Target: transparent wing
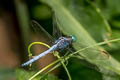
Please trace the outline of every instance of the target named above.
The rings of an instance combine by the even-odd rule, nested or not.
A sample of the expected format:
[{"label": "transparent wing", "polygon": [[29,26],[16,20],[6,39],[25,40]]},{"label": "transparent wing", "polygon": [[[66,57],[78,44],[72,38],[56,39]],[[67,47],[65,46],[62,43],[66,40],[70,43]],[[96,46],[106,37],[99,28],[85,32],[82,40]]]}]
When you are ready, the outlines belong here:
[{"label": "transparent wing", "polygon": [[[105,57],[104,59],[101,59],[104,60],[104,59],[108,59],[109,58],[109,55],[108,52],[103,49],[96,49],[95,47],[97,46],[94,46],[94,47],[89,47],[89,48],[87,48],[88,46],[86,45],[87,43],[85,43],[83,44],[83,43],[80,43],[80,42],[78,43],[78,42],[75,42],[79,46],[79,49],[84,49],[84,50],[81,50],[80,53],[83,53],[84,54],[84,53],[87,53],[88,55],[92,53],[96,53],[96,56],[97,56],[97,60],[101,60],[100,57],[102,53],[102,55],[104,55]],[[62,34],[59,28],[58,29],[57,18],[55,17],[55,13],[53,18],[53,36],[58,38],[59,36],[62,36]],[[71,53],[72,51],[75,52],[74,49],[71,50],[70,48],[69,48],[68,47],[66,48]],[[99,56],[100,53],[100,56]],[[73,44],[74,44],[74,43]],[[85,48],[85,49],[84,48]],[[96,59],[95,60],[96,60]]]},{"label": "transparent wing", "polygon": [[[49,45],[52,44],[52,42],[54,40],[50,34],[39,23],[34,20],[31,21],[31,29],[34,32],[31,35],[33,42],[42,42]],[[30,64],[37,60],[40,58],[44,56],[50,52],[49,49],[47,50],[47,47],[44,48],[43,46],[40,45],[35,45],[33,51],[35,52],[35,55],[38,55],[38,56],[33,57],[33,59],[31,59],[28,61],[26,63],[22,64],[22,66],[25,66]],[[31,53],[29,53],[29,57],[32,57],[32,54]],[[42,53],[38,55],[38,53]],[[47,51],[45,51],[46,49]],[[50,42],[51,41],[51,42]]]},{"label": "transparent wing", "polygon": [[47,41],[50,41],[51,44],[54,40],[54,38],[42,27],[39,23],[34,20],[32,20],[31,23],[32,26],[31,27],[33,31],[37,36],[38,37],[40,38],[44,38],[43,40],[44,43],[44,39]]},{"label": "transparent wing", "polygon": [[56,19],[55,14],[53,14],[53,37],[57,39],[61,36],[62,36],[62,33],[59,28],[57,22],[57,17]]}]

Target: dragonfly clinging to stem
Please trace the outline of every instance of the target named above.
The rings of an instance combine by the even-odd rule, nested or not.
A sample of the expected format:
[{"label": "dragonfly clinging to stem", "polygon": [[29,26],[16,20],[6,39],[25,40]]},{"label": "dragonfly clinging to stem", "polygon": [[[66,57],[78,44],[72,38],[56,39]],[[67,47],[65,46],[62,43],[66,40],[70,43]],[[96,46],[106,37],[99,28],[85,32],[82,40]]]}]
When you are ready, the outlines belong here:
[{"label": "dragonfly clinging to stem", "polygon": [[[53,51],[57,50],[61,50],[62,48],[62,50],[68,46],[73,42],[76,40],[74,36],[70,35],[71,36],[64,37],[62,36],[57,39],[59,40],[55,40],[55,41],[52,47],[40,54],[36,56],[32,59],[30,59],[30,60],[26,62],[21,65],[22,67],[25,66],[26,66],[34,62],[47,54]],[[40,26],[36,21],[33,21],[34,23],[39,25]],[[43,29],[42,26],[41,28]]]},{"label": "dragonfly clinging to stem", "polygon": [[[37,21],[32,21],[32,25],[35,25],[32,27],[34,27],[38,28],[34,30],[38,31],[36,32],[40,32],[40,34],[45,34],[42,36],[47,35],[45,36],[49,37],[50,41],[51,39],[52,41],[54,36],[55,37],[58,39],[53,41],[55,41],[53,45],[51,46],[52,47],[42,53],[34,57],[32,58],[34,59],[30,59],[30,60],[26,62],[21,65],[23,67],[28,65],[36,61],[47,54],[54,51],[58,50],[62,50],[66,48],[70,45],[75,41],[76,41],[76,38],[75,37],[71,35],[66,37],[61,35],[60,35],[59,31],[60,32],[58,27],[56,25],[58,24],[55,24],[57,22],[54,21],[54,26],[53,29],[54,29],[53,32],[53,34],[54,32],[53,37],[42,28],[39,23],[35,22]],[[100,53],[102,52],[99,50],[93,50],[93,48],[89,48],[87,49],[86,47],[85,51],[86,50],[85,52],[81,51],[81,52],[85,53],[86,52],[86,53],[90,52],[97,51],[96,54],[97,52]],[[80,49],[82,46],[82,49],[85,45],[82,43],[77,43],[77,45],[80,45]],[[106,56],[105,52],[102,51],[103,56],[105,54]],[[107,53],[107,58],[109,58],[108,54]],[[98,56],[97,56],[98,58],[100,57]],[[38,30],[39,28],[39,31]]]}]

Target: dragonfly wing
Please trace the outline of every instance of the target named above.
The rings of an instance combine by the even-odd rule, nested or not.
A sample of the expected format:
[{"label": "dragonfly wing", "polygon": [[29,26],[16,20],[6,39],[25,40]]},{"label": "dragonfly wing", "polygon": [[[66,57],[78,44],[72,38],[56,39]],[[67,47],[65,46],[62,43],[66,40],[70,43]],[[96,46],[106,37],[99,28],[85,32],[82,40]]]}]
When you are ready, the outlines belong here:
[{"label": "dragonfly wing", "polygon": [[[33,32],[31,36],[33,37],[31,38],[35,40],[33,42],[37,41],[38,43],[39,41],[45,43],[50,44],[49,41],[53,41],[54,40],[52,36],[42,27],[39,23],[34,20],[32,20],[31,23],[31,29]],[[41,45],[38,45],[34,46],[34,52],[38,54],[38,53],[42,53],[40,54],[37,56],[36,56],[32,59],[21,65],[24,66],[28,65],[37,60],[43,56],[44,56],[50,52],[51,50],[52,49],[48,49],[47,51],[44,50],[46,49],[39,46]],[[41,50],[39,49],[42,48]]]},{"label": "dragonfly wing", "polygon": [[55,16],[55,14],[53,14],[53,38],[54,36],[57,40],[61,35],[62,37],[62,34],[58,26],[57,19]]},{"label": "dragonfly wing", "polygon": [[[40,38],[43,37],[46,39],[48,40],[46,41],[51,41],[51,44],[54,40],[54,38],[41,26],[37,21],[33,20],[31,22],[32,27],[31,25],[33,31],[35,34],[40,36]],[[44,42],[44,41],[43,40],[43,42]]]}]

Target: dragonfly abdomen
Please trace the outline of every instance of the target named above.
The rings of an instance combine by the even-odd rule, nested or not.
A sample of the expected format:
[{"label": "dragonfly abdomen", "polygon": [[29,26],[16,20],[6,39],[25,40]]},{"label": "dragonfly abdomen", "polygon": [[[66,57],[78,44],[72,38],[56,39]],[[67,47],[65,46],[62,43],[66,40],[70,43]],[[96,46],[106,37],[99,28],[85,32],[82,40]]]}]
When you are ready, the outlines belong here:
[{"label": "dragonfly abdomen", "polygon": [[37,56],[36,56],[32,59],[21,65],[22,67],[25,66],[26,66],[34,62],[47,54],[58,49],[63,49],[67,47],[72,41],[72,38],[60,37],[59,39],[55,41],[55,43],[51,48],[46,51],[45,51]]},{"label": "dragonfly abdomen", "polygon": [[34,62],[47,54],[55,50],[56,50],[57,46],[58,45],[53,45],[51,48],[46,51],[45,51],[37,56],[36,56],[32,59],[26,62],[21,65],[23,67],[28,65]]}]

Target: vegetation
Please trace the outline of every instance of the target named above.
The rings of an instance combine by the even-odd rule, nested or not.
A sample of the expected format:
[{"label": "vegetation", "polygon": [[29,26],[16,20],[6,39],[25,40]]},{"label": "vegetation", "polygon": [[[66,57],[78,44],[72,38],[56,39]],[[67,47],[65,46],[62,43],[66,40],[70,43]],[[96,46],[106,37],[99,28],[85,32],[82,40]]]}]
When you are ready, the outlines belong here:
[{"label": "vegetation", "polygon": [[[53,53],[55,57],[56,58],[44,57],[43,61],[42,58],[37,64],[33,63],[33,64],[25,68],[19,67],[12,69],[13,70],[4,68],[6,69],[1,68],[0,73],[0,79],[3,80],[4,78],[11,79],[9,78],[14,78],[17,80],[61,80],[59,79],[66,80],[120,80],[120,64],[119,60],[120,60],[119,54],[120,44],[120,11],[119,0],[38,0],[40,1],[27,0],[26,2],[22,2],[19,0],[14,0],[16,16],[17,16],[17,20],[19,27],[20,34],[22,46],[20,47],[23,54],[19,54],[23,57],[20,57],[22,61],[20,62],[23,63],[29,59],[27,58],[33,56],[31,55],[36,55],[35,52],[40,53],[37,49],[39,48],[40,50],[39,46],[35,46],[34,47],[34,42],[36,42],[35,44],[39,44],[44,47],[43,45],[47,46],[49,49],[51,45],[46,45],[51,43],[49,43],[49,38],[46,40],[45,38],[48,38],[45,36],[36,28],[36,31],[34,32],[30,25],[31,20],[35,20],[38,21],[49,34],[52,35],[52,28],[57,27],[63,34],[68,36],[71,35],[75,36],[76,40],[76,41],[72,43],[72,47],[74,48],[74,51],[67,54],[67,51],[61,52],[53,52]],[[43,63],[47,63],[48,64],[43,67],[39,67],[41,66],[45,64]],[[34,51],[30,51],[32,45]],[[49,64],[46,62],[50,60]],[[57,25],[53,25],[53,21],[55,24]],[[40,61],[41,65],[39,63]],[[28,53],[27,51],[28,48]],[[9,73],[6,72],[11,72]]]}]

